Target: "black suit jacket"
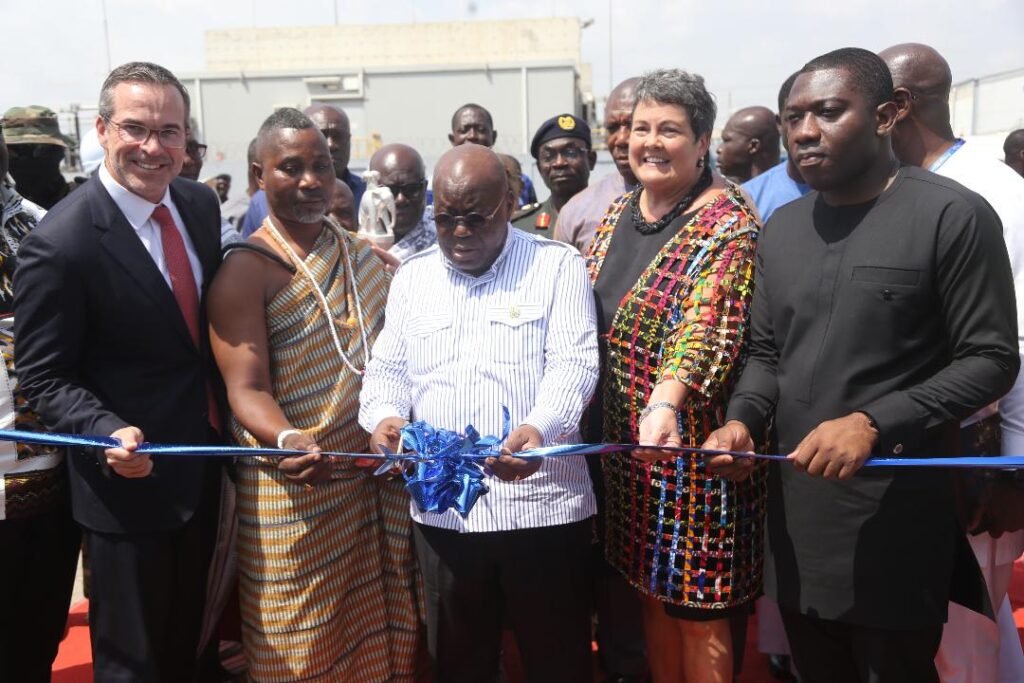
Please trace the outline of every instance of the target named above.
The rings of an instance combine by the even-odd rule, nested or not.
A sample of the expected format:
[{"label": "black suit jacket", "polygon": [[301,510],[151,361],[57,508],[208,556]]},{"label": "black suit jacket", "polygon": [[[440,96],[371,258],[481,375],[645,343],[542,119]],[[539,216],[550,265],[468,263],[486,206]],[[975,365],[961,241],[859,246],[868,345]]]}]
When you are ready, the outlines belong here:
[{"label": "black suit jacket", "polygon": [[[195,346],[171,290],[136,233],[99,180],[94,178],[54,207],[20,246],[14,296],[17,360],[21,390],[47,427],[58,432],[105,436],[126,425],[140,426],[148,442],[199,444],[210,442],[207,383],[223,395],[210,353],[205,313],[200,321],[201,347]],[[195,513],[210,465],[201,457],[154,457],[153,475],[143,479],[124,479],[110,470],[100,452],[90,449],[70,452],[69,460],[73,513],[79,523],[95,531],[111,533],[166,530],[180,527]],[[203,267],[201,304],[220,260],[220,216],[217,196],[202,184],[177,178],[169,189]]]},{"label": "black suit jacket", "polygon": [[[764,432],[765,419],[774,406],[780,451],[788,454],[818,424],[862,409],[878,422],[880,437],[876,456],[953,456],[959,444],[958,422],[1004,394],[1012,386],[1019,367],[1013,279],[998,217],[982,198],[951,180],[908,166],[878,199],[856,207],[833,208],[814,193],[776,210],[762,232],[758,247],[755,291],[751,311],[750,355],[727,412],[729,418],[744,421],[755,436]],[[949,471],[937,469],[866,469],[847,482],[810,477],[781,464],[770,477],[768,522],[771,559],[767,567],[766,589],[784,608],[823,618],[883,628],[919,628],[943,623],[949,598],[984,598],[984,590],[958,596],[952,589],[976,589],[977,566],[956,519]]]}]

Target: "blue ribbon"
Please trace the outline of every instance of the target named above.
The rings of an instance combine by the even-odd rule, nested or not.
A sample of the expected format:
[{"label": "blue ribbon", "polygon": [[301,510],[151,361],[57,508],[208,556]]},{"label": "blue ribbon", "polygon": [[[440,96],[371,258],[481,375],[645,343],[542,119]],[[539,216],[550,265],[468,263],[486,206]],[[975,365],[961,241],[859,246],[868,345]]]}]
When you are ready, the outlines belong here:
[{"label": "blue ribbon", "polygon": [[[325,451],[323,455],[383,460],[375,474],[384,474],[399,466],[406,482],[406,489],[421,512],[442,513],[452,508],[465,519],[479,498],[489,491],[484,479],[490,474],[483,465],[486,459],[500,455],[500,447],[510,433],[510,415],[507,407],[502,406],[503,422],[502,436],[481,436],[472,425],[467,426],[464,435],[419,421],[405,425],[401,431],[401,444],[408,451],[395,454],[382,445],[383,454],[374,454]],[[874,457],[865,462],[864,467],[923,467],[1024,469],[1024,456],[1011,455],[998,457],[906,458]],[[207,445],[175,445],[144,443],[135,452],[150,455],[181,456],[293,456],[307,453],[299,450]],[[113,437],[85,436],[0,429],[0,441],[56,447],[114,448],[122,444]],[[633,444],[562,444],[515,453],[516,458],[527,459],[604,454],[637,450],[640,446]],[[684,447],[642,447],[665,452],[667,457],[728,455],[736,457],[780,461],[788,461],[787,455],[762,454]]]},{"label": "blue ribbon", "polygon": [[382,445],[386,461],[376,472],[381,474],[391,469],[397,460],[410,462],[412,466],[402,469],[406,482],[406,489],[421,512],[443,513],[449,509],[455,509],[463,518],[467,517],[478,498],[489,490],[484,481],[486,474],[481,462],[487,458],[500,455],[500,444],[506,440],[510,430],[510,412],[503,406],[503,430],[501,438],[490,436],[482,437],[472,425],[468,425],[464,436],[448,430],[438,429],[422,420],[405,425],[401,431],[401,444],[413,453],[394,454]]}]

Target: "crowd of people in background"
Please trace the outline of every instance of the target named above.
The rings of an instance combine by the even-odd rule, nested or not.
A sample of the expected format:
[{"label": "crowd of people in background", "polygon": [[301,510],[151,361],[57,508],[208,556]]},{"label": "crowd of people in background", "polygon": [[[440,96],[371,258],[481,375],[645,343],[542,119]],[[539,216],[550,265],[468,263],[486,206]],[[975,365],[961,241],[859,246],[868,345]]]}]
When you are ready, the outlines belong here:
[{"label": "crowd of people in background", "polygon": [[[219,661],[222,642],[241,642],[248,681],[494,682],[513,656],[529,682],[593,681],[593,640],[604,681],[727,683],[741,671],[748,620],[757,611],[759,645],[778,679],[814,683],[986,683],[1024,680],[1024,657],[1006,598],[1014,561],[1024,553],[1024,490],[1018,470],[868,467],[872,458],[1024,455],[1024,381],[1019,379],[1024,311],[1024,129],[1007,136],[1001,160],[954,134],[949,122],[950,66],[934,48],[909,42],[881,51],[842,48],[809,60],[780,85],[777,103],[734,111],[713,146],[717,102],[701,75],[664,68],[624,80],[609,93],[600,127],[614,169],[592,183],[598,152],[590,123],[572,112],[549,112],[528,149],[549,196],[541,202],[517,158],[494,150],[501,113],[470,102],[452,113],[449,149],[429,172],[419,151],[397,139],[375,149],[366,178],[351,169],[351,123],[342,108],[326,104],[270,112],[248,145],[245,190],[233,198],[227,173],[201,180],[206,150],[190,117],[190,93],[167,68],[141,61],[117,66],[101,85],[95,132],[102,154],[92,173],[68,183],[59,168],[71,141],[47,107],[16,107],[4,113],[0,142],[0,347],[4,360],[3,427],[115,438],[116,447],[59,447],[0,442],[1,681],[47,682],[64,630],[80,549],[87,563],[93,679],[155,683],[232,680]],[[487,464],[487,491],[467,513],[427,511],[411,501],[401,472],[375,473],[381,461],[328,454],[400,451],[405,427],[416,420],[444,429],[506,436]],[[147,454],[141,444],[233,445],[290,452],[233,458]],[[392,244],[371,243],[358,235],[367,202],[384,196],[393,203]],[[568,443],[634,444],[634,450],[595,456],[518,457],[533,448]],[[782,454],[784,462],[745,457],[744,453]]]}]

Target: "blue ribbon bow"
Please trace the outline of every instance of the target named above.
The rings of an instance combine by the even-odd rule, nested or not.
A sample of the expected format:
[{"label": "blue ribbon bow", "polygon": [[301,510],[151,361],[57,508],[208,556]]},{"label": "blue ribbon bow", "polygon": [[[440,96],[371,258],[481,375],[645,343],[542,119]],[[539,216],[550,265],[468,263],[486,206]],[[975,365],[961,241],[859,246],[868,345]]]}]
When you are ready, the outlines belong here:
[{"label": "blue ribbon bow", "polygon": [[500,455],[500,445],[510,433],[510,414],[508,408],[502,405],[503,419],[502,437],[483,436],[471,425],[467,425],[464,436],[452,431],[436,428],[422,420],[405,425],[401,431],[401,444],[413,453],[396,454],[381,445],[386,461],[377,471],[378,475],[388,471],[399,461],[408,462],[410,466],[402,469],[407,490],[420,511],[441,514],[452,508],[465,519],[479,497],[490,491],[483,479],[488,474],[482,464],[485,459]]}]

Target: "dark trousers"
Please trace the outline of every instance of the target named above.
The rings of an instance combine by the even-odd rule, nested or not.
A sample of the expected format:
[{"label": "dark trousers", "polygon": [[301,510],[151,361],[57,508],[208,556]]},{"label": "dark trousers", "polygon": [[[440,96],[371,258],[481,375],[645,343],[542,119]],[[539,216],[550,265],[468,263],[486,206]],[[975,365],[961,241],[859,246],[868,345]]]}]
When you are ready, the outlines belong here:
[{"label": "dark trousers", "polygon": [[429,650],[436,680],[446,683],[484,683],[498,679],[502,625],[507,625],[515,636],[528,682],[581,683],[592,679],[590,651],[591,521],[586,520],[572,524],[511,531],[462,534],[418,524],[414,525],[415,540],[424,581]]},{"label": "dark trousers", "polygon": [[208,486],[197,512],[183,527],[168,531],[112,534],[84,530],[91,566],[90,619],[94,676],[95,683],[187,683],[200,680],[197,650],[206,594],[207,574],[215,538],[217,498],[214,488]]},{"label": "dark trousers", "polygon": [[812,617],[783,610],[782,616],[794,663],[802,683],[940,683],[934,662],[942,634],[942,625],[912,630],[892,630],[859,626]]},{"label": "dark trousers", "polygon": [[640,595],[618,571],[609,565],[604,556],[603,545],[593,545],[594,587],[594,606],[597,618],[596,636],[601,664],[605,671],[612,675],[641,677],[647,672],[647,663],[643,627],[643,615]]},{"label": "dark trousers", "polygon": [[71,516],[69,505],[66,501],[56,509],[27,518],[0,521],[0,581],[3,613],[0,619],[0,680],[22,683],[49,682],[52,665],[65,631],[80,547],[80,531]]}]

